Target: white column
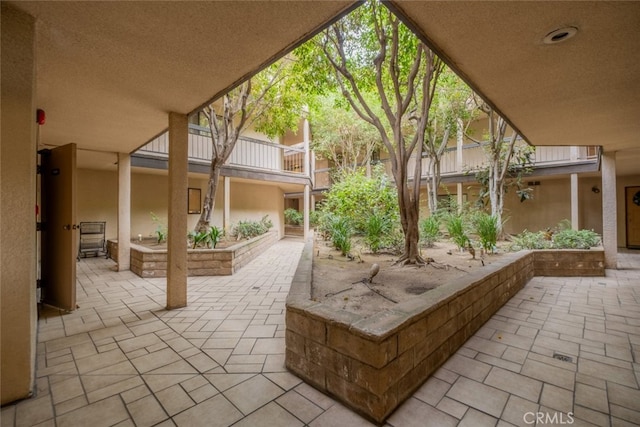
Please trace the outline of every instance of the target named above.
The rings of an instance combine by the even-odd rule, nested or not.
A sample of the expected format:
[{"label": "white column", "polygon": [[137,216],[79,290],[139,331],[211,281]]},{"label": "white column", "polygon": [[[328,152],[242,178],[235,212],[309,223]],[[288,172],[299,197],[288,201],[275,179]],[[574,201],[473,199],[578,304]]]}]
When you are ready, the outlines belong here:
[{"label": "white column", "polygon": [[[464,135],[463,130],[464,124],[462,120],[458,118],[456,129],[456,165],[457,173],[461,175],[463,172],[463,149]],[[463,202],[463,186],[460,181],[457,185],[457,203],[459,212],[462,212]]]},{"label": "white column", "polygon": [[310,195],[310,186],[308,183],[304,188],[304,196],[303,219],[304,239],[305,241],[310,238],[309,221],[309,217]]},{"label": "white column", "polygon": [[118,169],[118,199],[117,203],[118,209],[118,217],[117,232],[118,246],[117,255],[118,263],[117,265],[118,271],[125,271],[130,269],[130,255],[131,223],[130,217],[131,209],[131,162],[129,153],[117,153]]},{"label": "white column", "polygon": [[603,233],[602,237],[605,254],[605,268],[617,269],[617,190],[616,179],[616,152],[604,152],[602,155],[602,163],[601,167],[602,173],[602,187]]},{"label": "white column", "polygon": [[570,176],[571,184],[570,190],[571,192],[571,221],[572,229],[577,230],[580,228],[579,221],[579,203],[578,180],[578,175],[574,173]]},{"label": "white column", "polygon": [[223,177],[223,186],[224,184],[223,193],[223,228],[227,236],[231,232],[230,209],[230,177]]},{"label": "white column", "polygon": [[167,309],[179,308],[187,306],[187,221],[188,179],[188,124],[187,115],[171,112],[169,116],[169,142],[168,223],[168,231],[167,248],[168,252],[167,275]]}]

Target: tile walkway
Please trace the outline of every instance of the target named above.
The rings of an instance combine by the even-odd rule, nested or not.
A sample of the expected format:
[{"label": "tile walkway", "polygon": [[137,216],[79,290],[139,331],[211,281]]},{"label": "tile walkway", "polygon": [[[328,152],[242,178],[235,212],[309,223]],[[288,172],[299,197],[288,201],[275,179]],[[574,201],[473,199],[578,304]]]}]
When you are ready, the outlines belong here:
[{"label": "tile walkway", "polygon": [[[34,398],[2,408],[2,426],[279,426],[370,426],[367,421],[284,370],[284,300],[302,248],[301,240],[283,239],[234,276],[189,278],[189,307],[171,311],[165,310],[164,279],[142,279],[129,272],[114,273],[112,261],[97,258],[82,260],[78,265],[78,311],[64,316],[49,308],[42,310],[39,325],[37,360],[37,392]],[[511,426],[541,425],[622,426],[640,425],[640,251],[620,253],[620,270],[610,270],[604,278],[535,278],[515,296],[388,419],[387,426]]]}]

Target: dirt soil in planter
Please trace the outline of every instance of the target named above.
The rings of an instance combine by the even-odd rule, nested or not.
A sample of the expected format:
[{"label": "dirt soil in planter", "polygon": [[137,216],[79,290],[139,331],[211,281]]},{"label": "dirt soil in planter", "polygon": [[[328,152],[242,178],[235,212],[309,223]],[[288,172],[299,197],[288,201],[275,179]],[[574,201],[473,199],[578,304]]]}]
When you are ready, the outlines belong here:
[{"label": "dirt soil in planter", "polygon": [[[500,248],[496,254],[481,254],[481,250],[477,248],[475,260],[468,251],[461,252],[454,243],[446,242],[437,242],[434,248],[422,248],[422,257],[434,260],[425,266],[407,266],[393,265],[399,256],[387,253],[374,254],[364,251],[353,250],[354,258],[346,257],[332,247],[330,242],[315,240],[314,249],[312,295],[313,300],[322,302],[334,308],[349,311],[366,317],[435,288],[452,280],[482,269],[500,259],[502,252]],[[371,268],[374,263],[379,265],[379,271],[371,283],[366,282]]]}]

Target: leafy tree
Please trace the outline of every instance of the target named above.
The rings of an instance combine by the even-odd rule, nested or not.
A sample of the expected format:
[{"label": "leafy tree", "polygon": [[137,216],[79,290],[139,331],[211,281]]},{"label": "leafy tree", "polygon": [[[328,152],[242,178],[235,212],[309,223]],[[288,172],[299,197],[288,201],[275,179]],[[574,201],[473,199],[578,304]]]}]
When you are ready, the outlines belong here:
[{"label": "leafy tree", "polygon": [[[425,130],[429,121],[429,111],[435,94],[436,84],[444,66],[440,59],[387,9],[378,2],[371,0],[328,28],[295,52],[296,58],[308,68],[309,85],[326,82],[340,91],[356,114],[376,129],[387,151],[397,191],[400,219],[405,238],[404,252],[397,262],[409,263],[424,263],[419,252],[419,205],[422,162],[415,160],[413,170],[409,170],[409,163],[412,158],[418,157],[424,144]],[[381,113],[367,98],[372,92],[378,96]]]},{"label": "leafy tree", "polygon": [[484,146],[487,162],[487,166],[476,173],[476,179],[480,182],[482,189],[480,195],[480,200],[489,199],[491,214],[496,220],[501,234],[502,230],[503,220],[504,198],[507,187],[512,184],[517,186],[517,193],[521,201],[531,198],[531,190],[522,186],[522,177],[530,172],[535,148],[526,144],[517,144],[518,136],[517,131],[513,130],[509,138],[505,139],[508,123],[486,103],[481,101],[477,101],[478,109],[488,116],[488,133],[485,142],[474,140]]},{"label": "leafy tree", "polygon": [[283,133],[287,129],[296,130],[303,106],[303,95],[296,84],[293,63],[285,57],[228,92],[203,110],[206,120],[211,132],[213,152],[210,170],[208,186],[204,199],[202,212],[194,231],[202,233],[209,230],[211,217],[213,212],[221,168],[230,156],[240,135],[247,129],[252,127],[272,138]]},{"label": "leafy tree", "polygon": [[431,214],[437,213],[438,205],[438,191],[441,181],[441,173],[440,168],[441,160],[447,146],[451,132],[457,129],[459,135],[465,131],[468,124],[476,115],[470,103],[472,92],[470,88],[454,73],[450,69],[446,68],[440,77],[434,99],[424,142],[423,156],[427,156],[427,184],[428,204]]},{"label": "leafy tree", "polygon": [[364,121],[350,108],[345,108],[344,98],[335,92],[319,97],[310,114],[310,121],[313,131],[313,138],[311,146],[317,156],[330,160],[333,164],[338,174],[353,172],[364,163],[369,165],[373,152],[381,146],[379,134],[375,127]]}]

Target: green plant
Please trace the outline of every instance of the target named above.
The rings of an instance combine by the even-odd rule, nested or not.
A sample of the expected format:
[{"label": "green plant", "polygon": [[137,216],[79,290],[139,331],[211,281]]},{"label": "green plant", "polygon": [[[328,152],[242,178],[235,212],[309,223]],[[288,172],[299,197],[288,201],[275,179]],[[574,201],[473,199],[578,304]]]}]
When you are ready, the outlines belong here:
[{"label": "green plant", "polygon": [[273,225],[271,221],[266,214],[260,221],[247,220],[243,220],[239,221],[237,225],[232,229],[232,235],[237,237],[238,240],[245,238],[252,238],[263,234],[267,232]]},{"label": "green plant", "polygon": [[511,251],[542,249],[546,249],[551,248],[552,244],[551,240],[548,237],[548,233],[543,231],[535,232],[531,232],[525,229],[523,232],[512,237],[512,242],[508,248]]},{"label": "green plant", "polygon": [[393,221],[387,216],[379,212],[373,212],[365,221],[364,239],[366,244],[373,253],[377,253],[385,244],[385,238],[391,231],[393,227]]},{"label": "green plant", "polygon": [[208,237],[208,232],[204,231],[200,232],[196,232],[191,235],[192,243],[192,248],[195,249],[198,245],[202,244],[206,244],[206,241]]},{"label": "green plant", "polygon": [[383,168],[375,167],[372,177],[367,177],[363,171],[342,174],[339,181],[333,184],[331,188],[327,193],[321,210],[326,213],[331,213],[340,217],[348,218],[354,228],[354,232],[364,234],[368,218],[375,213],[385,216],[393,222],[397,221],[399,217],[398,199],[397,194]]},{"label": "green plant", "polygon": [[303,214],[297,211],[296,209],[289,208],[284,211],[284,215],[286,223],[292,225],[301,225],[303,222],[303,218],[304,220]]},{"label": "green plant", "polygon": [[460,249],[465,248],[470,241],[466,230],[467,226],[464,218],[461,214],[453,213],[448,215],[446,221],[446,225],[449,236],[458,247]]},{"label": "green plant", "polygon": [[309,220],[310,226],[314,227],[318,225],[320,220],[321,212],[317,210],[314,210],[309,212]]},{"label": "green plant", "polygon": [[488,252],[493,252],[496,245],[500,228],[500,224],[498,222],[498,218],[485,212],[477,212],[473,218],[474,231],[479,237],[482,248]]},{"label": "green plant", "polygon": [[434,243],[438,240],[441,234],[440,231],[440,219],[436,216],[432,215],[422,220],[419,224],[420,236],[421,240],[426,247],[433,247]]},{"label": "green plant", "polygon": [[333,245],[337,250],[341,251],[342,255],[345,255],[351,251],[351,239],[353,232],[352,226],[348,218],[342,217],[335,217],[331,224],[330,233]]},{"label": "green plant", "polygon": [[157,239],[158,244],[162,243],[167,240],[168,232],[168,228],[166,224],[162,221],[160,219],[155,213],[151,212],[150,213],[152,220],[156,225],[156,231],[155,231]]},{"label": "green plant", "polygon": [[212,226],[209,231],[208,234],[208,243],[212,246],[210,247],[215,248],[217,245],[222,239],[224,235],[224,230],[215,226]]},{"label": "green plant", "polygon": [[553,240],[553,247],[560,249],[588,249],[595,246],[598,246],[600,242],[600,236],[592,230],[584,230],[563,229],[553,235],[552,242]]}]

